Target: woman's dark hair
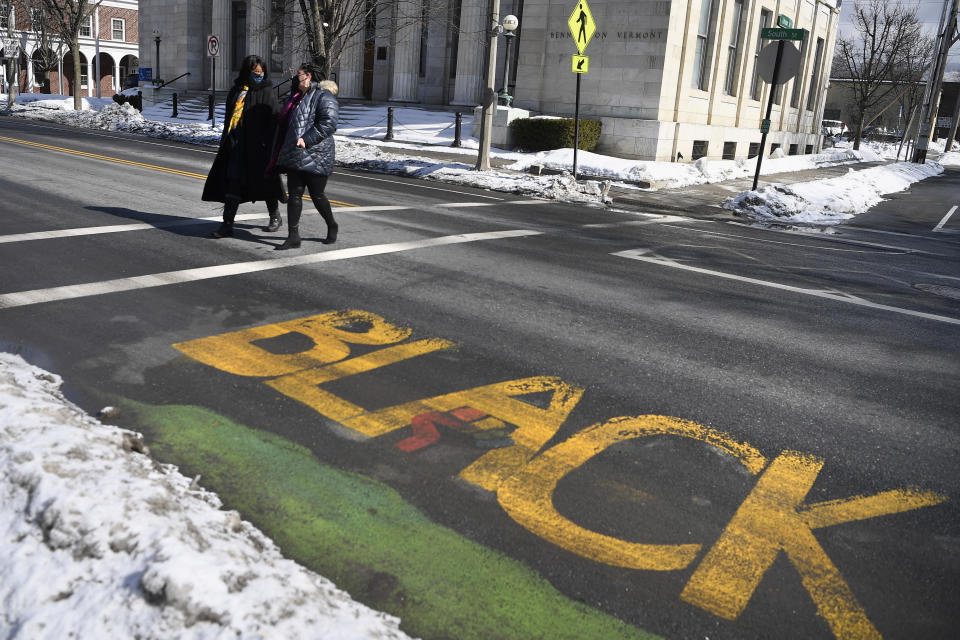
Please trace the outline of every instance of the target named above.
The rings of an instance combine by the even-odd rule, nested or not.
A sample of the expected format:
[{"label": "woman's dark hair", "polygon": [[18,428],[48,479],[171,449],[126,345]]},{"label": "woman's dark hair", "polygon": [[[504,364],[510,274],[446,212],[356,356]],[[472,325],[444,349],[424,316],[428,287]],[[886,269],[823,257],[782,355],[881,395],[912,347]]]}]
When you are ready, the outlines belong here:
[{"label": "woman's dark hair", "polygon": [[298,67],[298,71],[303,71],[310,74],[311,78],[311,82],[319,82],[325,79],[322,71],[319,66],[311,62],[306,62]]},{"label": "woman's dark hair", "polygon": [[250,81],[252,69],[259,65],[261,66],[264,75],[263,82],[265,82],[269,77],[268,66],[260,56],[256,55],[249,55],[242,62],[238,77],[240,81],[246,82]]}]

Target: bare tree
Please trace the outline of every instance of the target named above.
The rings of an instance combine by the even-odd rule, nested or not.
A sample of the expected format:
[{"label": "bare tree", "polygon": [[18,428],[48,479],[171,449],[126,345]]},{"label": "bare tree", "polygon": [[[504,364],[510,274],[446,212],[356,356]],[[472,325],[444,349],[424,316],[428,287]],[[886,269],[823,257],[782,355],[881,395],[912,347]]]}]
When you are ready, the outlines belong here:
[{"label": "bare tree", "polygon": [[35,77],[39,76],[42,93],[50,93],[50,72],[56,69],[59,57],[54,48],[59,48],[59,43],[49,23],[50,21],[43,0],[20,0],[30,19],[31,26],[37,42],[37,49],[29,63],[33,65]]},{"label": "bare tree", "polygon": [[49,28],[64,42],[69,45],[73,62],[72,72],[74,92],[74,110],[82,110],[82,99],[80,94],[81,74],[81,66],[79,44],[79,35],[80,29],[103,0],[37,0],[44,10]]},{"label": "bare tree", "polygon": [[295,35],[307,43],[307,51],[312,62],[328,77],[337,66],[349,40],[358,34],[363,33],[368,26],[377,24],[378,16],[386,12],[390,13],[390,31],[398,33],[414,24],[433,21],[447,25],[448,21],[446,16],[447,0],[274,0],[272,13],[275,24],[292,12],[295,19]]},{"label": "bare tree", "polygon": [[909,8],[891,0],[867,0],[855,3],[852,20],[852,32],[839,38],[834,64],[835,74],[848,80],[852,95],[850,100],[855,134],[854,150],[859,148],[865,127],[888,106],[909,90],[908,86],[918,83],[929,64],[934,40],[924,33],[915,7]]}]

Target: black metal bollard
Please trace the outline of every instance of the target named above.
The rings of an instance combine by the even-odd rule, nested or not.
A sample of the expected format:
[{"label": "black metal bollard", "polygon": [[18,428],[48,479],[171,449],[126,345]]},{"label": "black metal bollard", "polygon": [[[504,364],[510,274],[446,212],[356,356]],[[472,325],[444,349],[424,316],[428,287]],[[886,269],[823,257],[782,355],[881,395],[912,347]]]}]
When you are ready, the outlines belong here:
[{"label": "black metal bollard", "polygon": [[208,97],[208,117],[207,119],[212,121],[214,118],[214,94],[211,93]]},{"label": "black metal bollard", "polygon": [[455,115],[455,135],[454,140],[451,146],[454,147],[462,147],[462,113],[458,111]]},{"label": "black metal bollard", "polygon": [[175,91],[175,93],[173,93],[173,108],[172,117],[177,118],[178,116],[178,95]]},{"label": "black metal bollard", "polygon": [[394,109],[393,107],[388,107],[387,114],[387,132],[383,140],[386,141],[390,141],[394,139],[393,133]]}]

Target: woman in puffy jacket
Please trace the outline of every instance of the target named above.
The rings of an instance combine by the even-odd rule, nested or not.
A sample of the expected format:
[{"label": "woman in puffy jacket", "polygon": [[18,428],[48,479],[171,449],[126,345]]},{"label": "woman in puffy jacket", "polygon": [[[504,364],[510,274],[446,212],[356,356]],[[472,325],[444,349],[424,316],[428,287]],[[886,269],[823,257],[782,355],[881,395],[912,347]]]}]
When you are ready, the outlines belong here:
[{"label": "woman in puffy jacket", "polygon": [[277,99],[264,62],[259,56],[250,55],[243,61],[240,72],[226,100],[226,115],[219,149],[204,186],[202,200],[224,203],[223,222],[211,236],[215,238],[232,237],[236,213],[241,202],[265,201],[270,214],[270,230],[275,231],[279,226],[278,200],[282,199],[282,189],[279,176],[266,177],[264,171],[270,159],[270,147],[276,127],[279,108]]},{"label": "woman in puffy jacket", "polygon": [[335,96],[339,90],[333,81],[319,81],[320,72],[309,63],[299,67],[289,101],[281,112],[269,173],[278,168],[288,175],[288,236],[285,242],[275,248],[279,250],[300,248],[299,223],[302,211],[302,195],[307,188],[315,207],[327,224],[327,235],[323,242],[330,245],[337,240],[338,226],[333,216],[330,204],[324,192],[327,180],[333,169],[335,153],[334,133],[337,127],[339,106]]}]

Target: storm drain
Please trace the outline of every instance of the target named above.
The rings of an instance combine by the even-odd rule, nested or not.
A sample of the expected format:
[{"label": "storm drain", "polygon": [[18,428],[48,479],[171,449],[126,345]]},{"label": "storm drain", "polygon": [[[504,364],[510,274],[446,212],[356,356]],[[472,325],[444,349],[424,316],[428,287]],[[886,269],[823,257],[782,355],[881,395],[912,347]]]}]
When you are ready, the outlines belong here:
[{"label": "storm drain", "polygon": [[960,301],[960,288],[943,285],[921,283],[912,285],[918,289],[926,292]]}]

